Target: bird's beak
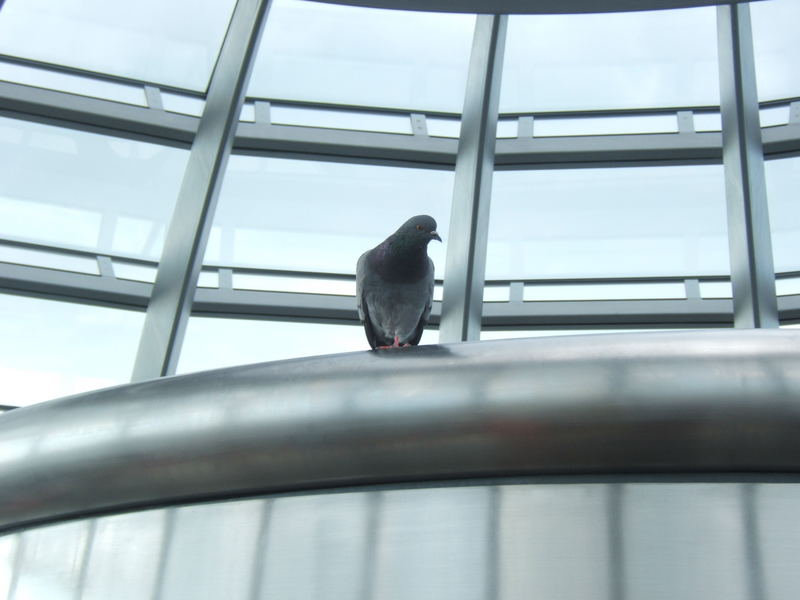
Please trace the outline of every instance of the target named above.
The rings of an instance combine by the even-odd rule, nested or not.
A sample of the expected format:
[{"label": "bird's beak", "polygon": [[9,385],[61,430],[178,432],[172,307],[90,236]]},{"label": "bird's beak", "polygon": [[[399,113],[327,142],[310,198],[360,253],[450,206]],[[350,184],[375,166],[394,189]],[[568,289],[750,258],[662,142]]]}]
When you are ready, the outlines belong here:
[{"label": "bird's beak", "polygon": [[430,234],[431,239],[434,239],[439,241],[442,242],[442,240],[438,233],[435,231],[431,231]]}]

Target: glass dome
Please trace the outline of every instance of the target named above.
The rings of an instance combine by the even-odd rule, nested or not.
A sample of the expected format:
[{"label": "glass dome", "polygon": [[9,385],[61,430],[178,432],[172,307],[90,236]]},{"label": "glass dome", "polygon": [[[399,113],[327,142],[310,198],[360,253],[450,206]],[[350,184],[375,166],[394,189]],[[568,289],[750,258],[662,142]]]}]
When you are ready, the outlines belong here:
[{"label": "glass dome", "polygon": [[[614,330],[733,326],[736,303],[746,300],[739,274],[744,252],[759,269],[745,276],[773,297],[782,327],[800,320],[800,91],[800,42],[794,31],[800,8],[794,0],[768,0],[717,7],[711,2],[652,2],[642,11],[614,12],[614,1],[594,2],[597,12],[578,14],[567,1],[561,14],[484,14],[412,11],[295,0],[207,0],[128,3],[8,0],[0,6],[0,322],[0,405],[23,405],[129,381],[142,349],[160,347],[169,358],[158,375],[315,354],[367,350],[354,299],[356,259],[414,213],[434,215],[445,243],[431,250],[437,281],[432,319],[421,343]],[[442,322],[469,304],[469,294],[483,294],[476,327],[453,334]],[[745,180],[760,234],[730,215],[738,183]],[[738,176],[727,153],[740,137],[752,152]],[[149,323],[148,305],[173,327],[164,347]],[[162,309],[159,302],[188,288],[188,300]],[[726,60],[737,51],[753,59],[733,69]],[[746,120],[730,121],[735,106]],[[732,22],[732,43],[721,32]]]}]

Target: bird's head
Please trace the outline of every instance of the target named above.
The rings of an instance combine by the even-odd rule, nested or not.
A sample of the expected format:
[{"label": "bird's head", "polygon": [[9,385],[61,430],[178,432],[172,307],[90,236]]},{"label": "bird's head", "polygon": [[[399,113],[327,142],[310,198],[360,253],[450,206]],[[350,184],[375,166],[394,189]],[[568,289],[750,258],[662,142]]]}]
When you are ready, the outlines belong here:
[{"label": "bird's head", "polygon": [[396,233],[397,236],[404,238],[416,245],[425,245],[432,240],[437,240],[441,242],[442,240],[436,230],[437,225],[435,220],[430,215],[418,215],[408,220],[400,227]]}]

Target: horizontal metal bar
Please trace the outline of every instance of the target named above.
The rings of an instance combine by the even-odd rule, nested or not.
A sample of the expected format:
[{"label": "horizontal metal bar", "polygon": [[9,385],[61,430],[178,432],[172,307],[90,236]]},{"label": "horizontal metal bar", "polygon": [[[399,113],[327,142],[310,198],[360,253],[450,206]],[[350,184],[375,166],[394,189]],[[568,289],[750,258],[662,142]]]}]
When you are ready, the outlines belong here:
[{"label": "horizontal metal bar", "polygon": [[[728,326],[732,321],[732,305],[730,300],[699,299],[675,300],[607,300],[508,302],[484,302],[482,326],[486,328],[553,327],[570,327],[576,325],[595,327],[638,325],[650,327],[697,326]],[[336,323],[358,323],[354,297],[321,294],[210,288],[197,288],[191,314],[206,316],[264,319],[293,319],[301,321]],[[152,284],[37,267],[0,263],[0,290],[11,293],[127,309],[144,310],[148,305]],[[800,296],[781,297],[781,309],[794,316],[800,312]],[[430,322],[432,326],[438,326],[442,303],[434,302]]]},{"label": "horizontal metal bar", "polygon": [[796,377],[800,331],[771,330],[719,330],[663,333],[557,337],[424,346],[385,351],[366,351],[244,366],[161,379],[117,387],[13,410],[0,416],[0,531],[83,515],[228,497],[355,486],[565,475],[601,476],[746,473],[763,477],[800,473],[800,378]]},{"label": "horizontal metal bar", "polygon": [[192,117],[144,107],[38,88],[0,81],[0,115],[63,127],[186,148],[190,146],[196,132],[199,119]]},{"label": "horizontal metal bar", "polygon": [[[568,14],[670,9],[718,5],[721,0],[604,0],[600,3],[596,0],[538,0],[534,3],[527,0],[496,0],[488,4],[483,0],[320,0],[328,3],[386,9],[485,14]],[[729,5],[750,0],[726,0]]]},{"label": "horizontal metal bar", "polygon": [[[440,169],[454,168],[458,144],[457,139],[374,132],[239,122],[233,151],[242,154],[276,156],[344,162],[398,165]],[[688,133],[602,135],[498,139],[496,150],[496,168],[502,170],[512,169],[569,167],[576,168],[623,164],[721,164],[722,141],[720,132]],[[0,115],[99,133],[187,148],[193,140],[199,121],[196,117],[0,81]],[[761,129],[766,158],[800,154],[800,122]]]}]

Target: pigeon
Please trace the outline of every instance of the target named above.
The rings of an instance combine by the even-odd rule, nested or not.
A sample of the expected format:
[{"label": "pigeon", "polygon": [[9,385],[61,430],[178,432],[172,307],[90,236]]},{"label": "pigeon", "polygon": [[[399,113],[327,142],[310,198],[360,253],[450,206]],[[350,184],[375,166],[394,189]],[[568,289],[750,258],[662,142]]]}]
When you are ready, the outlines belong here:
[{"label": "pigeon", "polygon": [[398,348],[418,344],[431,310],[434,282],[434,264],[427,254],[428,243],[432,240],[442,241],[436,230],[436,221],[429,215],[418,215],[408,220],[394,233],[376,247],[363,253],[357,261],[356,283],[359,318],[364,326],[367,339],[372,349]]}]

